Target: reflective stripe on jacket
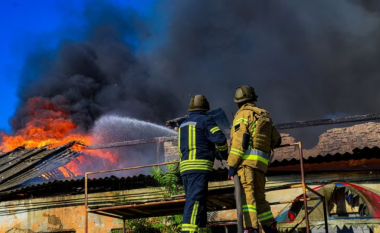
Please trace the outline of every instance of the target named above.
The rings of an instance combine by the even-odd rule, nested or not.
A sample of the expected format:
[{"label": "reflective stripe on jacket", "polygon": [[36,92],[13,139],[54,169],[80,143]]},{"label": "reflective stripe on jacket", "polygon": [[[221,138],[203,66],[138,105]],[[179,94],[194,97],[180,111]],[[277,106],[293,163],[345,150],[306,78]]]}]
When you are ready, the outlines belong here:
[{"label": "reflective stripe on jacket", "polygon": [[224,134],[216,124],[212,117],[207,116],[205,112],[199,111],[190,112],[189,116],[180,126],[178,132],[178,148],[180,155],[180,169],[181,175],[200,172],[201,173],[208,173],[212,171],[216,146],[222,155],[226,160],[227,156],[228,147],[226,138]]},{"label": "reflective stripe on jacket", "polygon": [[[273,128],[268,131],[270,132],[265,132],[265,138],[271,142],[264,144],[268,146],[259,149],[257,148],[253,148],[252,143],[256,128],[256,123],[260,116],[251,109],[256,108],[260,111],[266,111],[256,107],[254,104],[245,104],[239,109],[234,118],[233,125],[231,129],[231,147],[230,152],[228,158],[228,165],[237,168],[241,165],[246,165],[251,167],[256,168],[266,173],[269,161],[270,153],[271,149],[274,149],[278,143],[281,137],[277,130],[275,128],[271,122]],[[244,136],[250,140],[248,142],[244,142]]]}]

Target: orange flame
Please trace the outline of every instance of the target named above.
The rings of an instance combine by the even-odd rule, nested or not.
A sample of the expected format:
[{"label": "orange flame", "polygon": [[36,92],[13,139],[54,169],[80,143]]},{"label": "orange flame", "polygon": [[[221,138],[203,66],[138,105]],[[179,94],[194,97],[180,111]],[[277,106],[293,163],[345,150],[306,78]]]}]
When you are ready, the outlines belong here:
[{"label": "orange flame", "polygon": [[[42,98],[36,97],[30,99],[27,103],[25,109],[28,115],[25,127],[16,131],[14,135],[10,135],[3,133],[0,134],[0,151],[10,151],[20,146],[24,146],[27,148],[38,148],[49,145],[54,147],[63,145],[71,141],[80,141],[85,144],[91,144],[93,140],[91,136],[85,133],[80,132],[76,124],[71,120],[69,112],[60,107],[60,104],[56,104],[49,100]],[[83,166],[89,167],[88,164],[92,164],[92,159],[97,158],[102,161],[105,169],[108,169],[109,166],[117,163],[119,157],[117,153],[112,153],[109,151],[86,151],[84,156],[84,154],[59,169],[64,176],[70,178],[74,178],[73,176],[83,175],[84,173]],[[80,145],[76,145],[71,148],[80,151],[81,149]],[[65,101],[62,97],[60,102],[64,103]],[[47,176],[41,176],[47,179]]]}]

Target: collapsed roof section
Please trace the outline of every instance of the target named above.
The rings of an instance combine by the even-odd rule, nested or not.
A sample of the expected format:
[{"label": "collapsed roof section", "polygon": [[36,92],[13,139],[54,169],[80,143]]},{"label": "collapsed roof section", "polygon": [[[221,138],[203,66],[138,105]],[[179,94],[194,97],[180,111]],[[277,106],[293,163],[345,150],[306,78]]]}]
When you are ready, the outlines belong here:
[{"label": "collapsed roof section", "polygon": [[41,148],[35,148],[27,149],[23,147],[16,148],[15,150],[5,153],[0,156],[0,193],[13,188],[16,188],[30,180],[49,172],[66,164],[82,153],[70,149],[75,143],[74,141],[58,147],[50,148],[46,146]]}]

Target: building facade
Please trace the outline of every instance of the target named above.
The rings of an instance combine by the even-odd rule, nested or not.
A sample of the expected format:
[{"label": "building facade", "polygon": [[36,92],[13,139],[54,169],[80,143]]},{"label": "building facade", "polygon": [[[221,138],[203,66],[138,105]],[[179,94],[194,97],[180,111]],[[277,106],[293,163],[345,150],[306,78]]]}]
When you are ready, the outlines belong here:
[{"label": "building facade", "polygon": [[[61,232],[84,232],[85,217],[83,179],[63,180],[30,185],[16,186],[0,193],[0,232],[14,233]],[[380,123],[367,123],[353,126],[329,130],[320,136],[318,144],[312,148],[304,150],[305,176],[307,183],[312,187],[330,182],[339,181],[353,182],[380,192]],[[157,186],[157,182],[150,176],[141,175],[132,177],[121,178],[113,177],[89,180],[89,208],[123,205],[130,203],[142,203],[163,199],[162,194]],[[296,184],[301,182],[298,152],[296,147],[287,147],[276,150],[274,159],[268,171],[266,188],[268,202],[274,202],[291,200],[301,194],[301,189],[293,189],[273,190],[277,187],[288,184]],[[114,229],[122,227],[122,220],[90,213],[89,218],[89,232],[100,233],[107,233]],[[157,161],[163,161],[178,160],[177,139],[158,141],[157,147]],[[233,186],[233,182],[227,179],[227,170],[224,163],[215,162],[213,178],[209,184],[210,189],[215,190]],[[213,229],[220,229],[219,225],[228,224],[236,220],[236,210],[223,210],[213,216]],[[275,216],[286,206],[282,205],[273,205],[272,210]],[[291,143],[295,140],[289,135],[283,134],[283,143]],[[337,232],[340,230],[336,229],[329,232]]]}]

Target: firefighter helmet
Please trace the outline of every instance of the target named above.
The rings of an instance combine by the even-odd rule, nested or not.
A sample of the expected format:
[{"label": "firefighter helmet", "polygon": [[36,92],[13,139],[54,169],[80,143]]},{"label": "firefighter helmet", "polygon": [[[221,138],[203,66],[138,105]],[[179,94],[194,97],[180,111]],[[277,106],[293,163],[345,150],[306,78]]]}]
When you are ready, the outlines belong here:
[{"label": "firefighter helmet", "polygon": [[203,95],[196,95],[191,98],[191,99],[188,111],[208,111],[210,110],[209,103],[205,96]]},{"label": "firefighter helmet", "polygon": [[239,86],[236,90],[234,98],[234,102],[236,103],[240,103],[248,101],[257,101],[257,97],[259,97],[256,95],[253,87],[248,85],[243,85],[245,86]]}]

